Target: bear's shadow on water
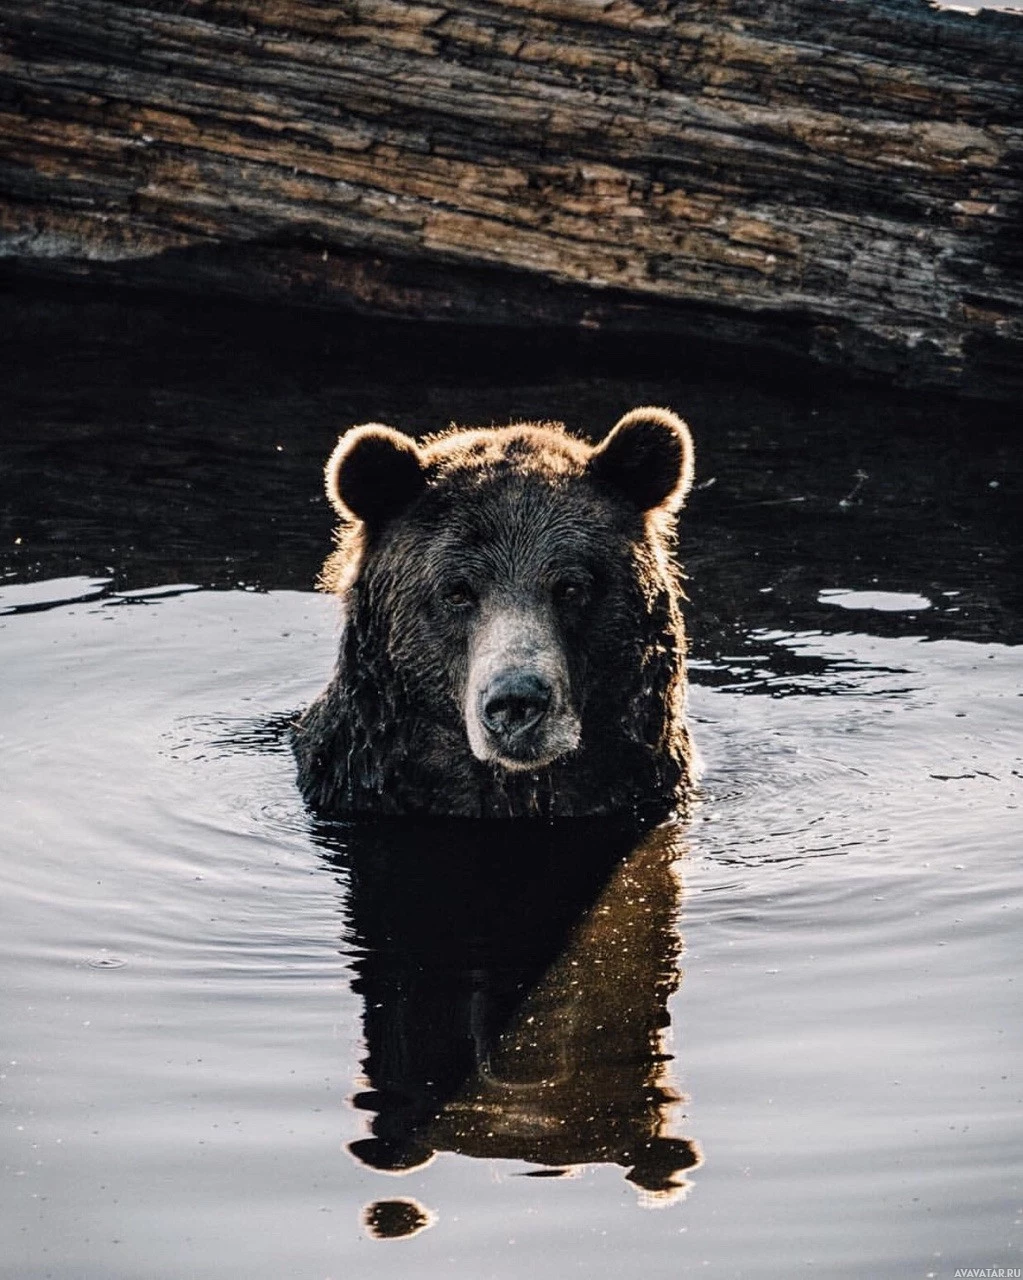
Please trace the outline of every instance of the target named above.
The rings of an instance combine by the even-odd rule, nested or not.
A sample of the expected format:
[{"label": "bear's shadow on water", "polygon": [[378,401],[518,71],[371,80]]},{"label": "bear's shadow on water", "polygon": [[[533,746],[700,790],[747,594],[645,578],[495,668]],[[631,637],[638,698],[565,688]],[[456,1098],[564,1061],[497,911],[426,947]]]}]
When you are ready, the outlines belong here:
[{"label": "bear's shadow on water", "polygon": [[[643,829],[635,821],[585,820],[496,822],[434,819],[317,825],[313,834],[327,865],[345,885],[354,988],[364,1003],[364,1079],[352,1102],[371,1117],[368,1134],[347,1148],[359,1163],[390,1175],[420,1169],[439,1152],[520,1161],[536,1166],[524,1176],[560,1176],[588,1163],[618,1164],[649,1206],[683,1196],[688,1186],[684,1173],[702,1160],[697,1143],[672,1133],[683,1102],[668,1078],[668,999],[678,984],[681,826],[669,823]],[[368,1207],[365,1222],[371,1236],[412,1234],[428,1222],[414,1201],[382,1200]]]}]

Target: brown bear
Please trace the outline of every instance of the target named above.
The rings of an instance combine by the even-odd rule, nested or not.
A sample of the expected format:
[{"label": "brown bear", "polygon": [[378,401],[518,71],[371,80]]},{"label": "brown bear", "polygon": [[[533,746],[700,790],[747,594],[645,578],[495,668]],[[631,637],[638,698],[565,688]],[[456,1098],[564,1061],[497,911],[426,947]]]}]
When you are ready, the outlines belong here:
[{"label": "brown bear", "polygon": [[336,550],[326,561],[320,584],[344,602],[343,634],[333,680],[294,726],[299,784],[310,807],[321,816],[424,814],[475,817],[571,817],[633,811],[665,815],[683,803],[691,775],[690,742],[684,719],[685,650],[679,570],[673,559],[675,517],[692,483],[693,449],[688,426],[667,409],[638,408],[625,415],[595,448],[553,422],[445,432],[419,442],[379,423],[359,426],[343,434],[326,467],[326,493],[341,518]]}]

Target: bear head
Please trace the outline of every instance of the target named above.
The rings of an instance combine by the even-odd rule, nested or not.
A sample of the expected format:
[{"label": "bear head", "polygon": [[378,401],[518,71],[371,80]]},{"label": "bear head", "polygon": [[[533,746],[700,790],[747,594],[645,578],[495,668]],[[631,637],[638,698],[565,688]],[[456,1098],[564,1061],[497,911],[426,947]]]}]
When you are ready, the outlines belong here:
[{"label": "bear head", "polygon": [[549,423],[450,431],[419,442],[382,424],[361,425],[342,435],[326,467],[327,496],[341,518],[337,550],[326,563],[321,584],[343,597],[346,613],[340,659],[331,686],[299,723],[296,740],[301,785],[314,807],[333,812],[424,812],[478,816],[537,813],[558,816],[610,812],[658,796],[677,801],[688,764],[688,741],[682,717],[684,640],[673,551],[674,519],[692,483],[693,449],[688,427],[669,410],[643,407],[625,415],[595,447]]}]

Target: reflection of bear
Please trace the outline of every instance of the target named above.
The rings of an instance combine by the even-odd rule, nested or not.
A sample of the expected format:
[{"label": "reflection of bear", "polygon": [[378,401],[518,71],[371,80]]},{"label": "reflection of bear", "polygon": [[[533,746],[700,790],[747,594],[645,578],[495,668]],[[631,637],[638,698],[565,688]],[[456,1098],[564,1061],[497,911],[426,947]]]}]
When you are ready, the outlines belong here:
[{"label": "reflection of bear", "polygon": [[657,828],[638,841],[635,827],[606,820],[521,826],[466,823],[394,823],[353,828],[332,861],[348,870],[351,937],[359,951],[353,988],[365,999],[366,1089],[355,1096],[355,1106],[374,1113],[370,1136],[352,1143],[352,1153],[371,1167],[397,1173],[423,1165],[438,1150],[527,1161],[553,1170],[595,1162],[623,1165],[629,1180],[655,1199],[669,1198],[686,1185],[681,1173],[699,1162],[696,1145],[669,1132],[678,1098],[669,1085],[664,1039],[668,997],[677,985],[679,885],[674,871],[678,834],[672,827]]},{"label": "reflection of bear", "polygon": [[338,662],[331,684],[295,727],[300,786],[310,804],[323,815],[426,813],[468,817],[593,815],[643,807],[667,812],[684,797],[689,774],[689,742],[684,723],[684,641],[677,570],[671,559],[675,515],[692,481],[692,445],[686,424],[664,409],[639,409],[627,414],[595,449],[553,425],[522,425],[492,430],[452,431],[420,445],[390,428],[364,425],[343,436],[327,467],[327,490],[342,519],[337,550],[324,567],[323,585],[342,596],[346,617]]}]

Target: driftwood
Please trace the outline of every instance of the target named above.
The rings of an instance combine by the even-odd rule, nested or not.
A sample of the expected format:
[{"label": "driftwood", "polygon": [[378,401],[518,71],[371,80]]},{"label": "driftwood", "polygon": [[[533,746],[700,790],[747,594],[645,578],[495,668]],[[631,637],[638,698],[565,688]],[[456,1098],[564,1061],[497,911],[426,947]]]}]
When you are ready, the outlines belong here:
[{"label": "driftwood", "polygon": [[297,0],[4,0],[0,18],[0,251],[13,275],[157,285],[433,319],[660,331],[754,343],[896,377],[998,395],[1019,384],[1023,342],[1023,278],[1017,220],[1023,187],[1023,16],[934,11],[921,0],[446,0],[433,3]]}]

